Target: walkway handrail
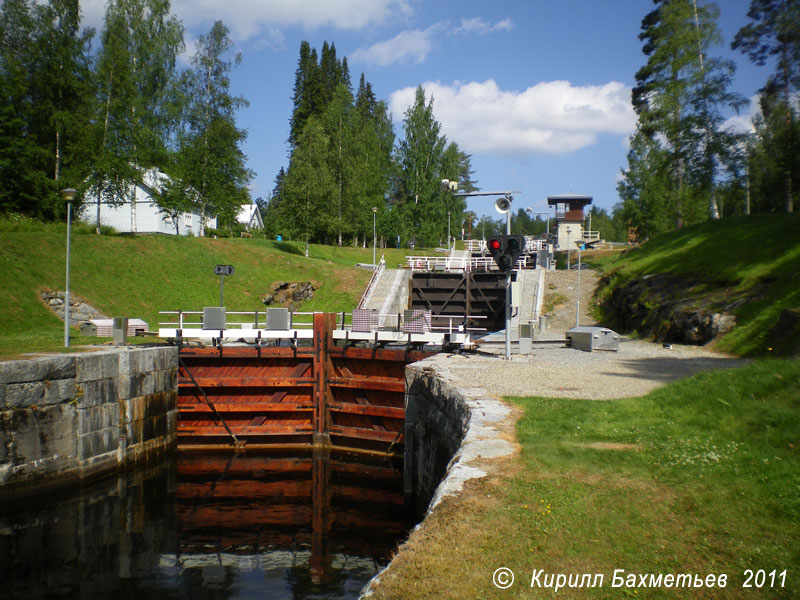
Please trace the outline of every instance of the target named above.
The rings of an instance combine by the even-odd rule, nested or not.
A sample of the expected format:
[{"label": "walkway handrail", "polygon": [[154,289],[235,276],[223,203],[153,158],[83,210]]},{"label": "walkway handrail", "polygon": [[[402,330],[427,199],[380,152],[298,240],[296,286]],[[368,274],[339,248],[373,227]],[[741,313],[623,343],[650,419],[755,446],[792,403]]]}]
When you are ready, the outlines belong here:
[{"label": "walkway handrail", "polygon": [[[178,310],[176,311],[159,311],[159,314],[170,315],[177,315],[177,321],[159,322],[159,327],[176,327],[177,329],[194,328],[199,328],[203,326],[202,317],[204,311]],[[252,311],[226,311],[226,318],[231,315],[247,315],[253,318],[249,321],[231,322],[226,320],[226,329],[238,328],[243,330],[250,329],[259,329],[259,319],[266,325],[266,317],[263,309]],[[289,311],[289,329],[302,328],[313,328],[313,312],[295,312]],[[185,316],[199,315],[202,319],[198,321],[186,321]],[[311,316],[312,320],[306,321],[304,318]]]},{"label": "walkway handrail", "polygon": [[[446,321],[447,325],[431,325],[431,331],[441,331],[450,333],[472,331],[486,331],[486,328],[472,327],[467,327],[466,322],[472,320],[488,319],[488,317],[484,315],[437,314],[431,314],[431,321]],[[378,313],[379,318],[394,317],[397,322],[393,325],[384,326],[380,326],[376,329],[371,329],[371,331],[380,330],[387,330],[394,327],[399,332],[402,328],[403,312],[399,313]],[[337,318],[336,328],[342,330],[352,330],[352,313],[344,312],[338,312]]]},{"label": "walkway handrail", "polygon": [[465,249],[472,253],[484,253],[486,249],[486,241],[482,239],[471,239],[465,241]]},{"label": "walkway handrail", "polygon": [[525,252],[532,253],[547,249],[547,240],[531,236],[525,236],[526,245],[525,246]]},{"label": "walkway handrail", "polygon": [[385,255],[382,255],[377,266],[374,270],[371,278],[357,306],[358,310],[364,308],[364,307],[386,266]]},{"label": "walkway handrail", "polygon": [[537,273],[539,274],[533,308],[533,320],[538,321],[543,304],[544,285],[545,277],[545,270],[541,270]]},{"label": "walkway handrail", "polygon": [[[493,258],[488,256],[464,258],[437,257],[427,256],[407,256],[406,268],[410,269],[413,272],[428,272],[432,271],[455,272],[490,271],[498,270],[495,262]],[[528,255],[522,255],[518,260],[515,266],[516,269],[523,269],[528,267]]]}]

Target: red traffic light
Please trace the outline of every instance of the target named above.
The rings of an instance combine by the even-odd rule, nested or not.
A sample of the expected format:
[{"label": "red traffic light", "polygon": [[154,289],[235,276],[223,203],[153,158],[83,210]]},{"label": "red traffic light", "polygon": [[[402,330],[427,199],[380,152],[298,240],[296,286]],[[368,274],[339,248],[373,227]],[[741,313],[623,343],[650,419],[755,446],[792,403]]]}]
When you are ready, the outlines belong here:
[{"label": "red traffic light", "polygon": [[501,250],[502,246],[501,240],[499,239],[490,239],[489,243],[489,247],[490,251],[497,251]]}]

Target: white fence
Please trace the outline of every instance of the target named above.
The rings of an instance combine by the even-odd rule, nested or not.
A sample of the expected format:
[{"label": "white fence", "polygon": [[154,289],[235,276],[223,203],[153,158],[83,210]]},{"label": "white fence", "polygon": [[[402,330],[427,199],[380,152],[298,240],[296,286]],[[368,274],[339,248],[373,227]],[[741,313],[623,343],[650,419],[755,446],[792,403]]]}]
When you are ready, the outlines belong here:
[{"label": "white fence", "polygon": [[[406,256],[407,260],[406,267],[414,272],[431,272],[429,271],[450,272],[493,271],[499,270],[493,258],[489,256],[485,256],[473,258],[462,258],[419,256]],[[528,267],[529,263],[527,255],[523,255],[518,260],[515,266],[516,269],[523,269]]]},{"label": "white fence", "polygon": [[[431,315],[429,311],[405,311],[399,314],[381,314],[376,310],[358,310],[359,321],[354,328],[353,313],[345,312],[337,313],[337,320],[333,335],[334,339],[348,341],[362,341],[378,343],[418,343],[471,345],[471,335],[486,332],[484,328],[467,326],[467,317],[463,315]],[[300,340],[309,340],[313,338],[313,312],[287,312],[287,317],[279,328],[267,329],[267,323],[272,318],[263,311],[225,311],[219,310],[225,322],[220,326],[204,327],[202,311],[161,311],[160,314],[171,316],[172,320],[159,323],[159,337],[167,339],[194,340],[205,342],[224,340],[235,342],[258,343],[269,340],[286,340],[295,344]],[[426,325],[417,332],[409,319],[417,320],[422,312],[427,312]],[[469,316],[470,321],[486,318],[482,316]],[[371,317],[381,317],[385,325],[377,326],[379,319]],[[363,313],[371,313],[366,322]]]}]

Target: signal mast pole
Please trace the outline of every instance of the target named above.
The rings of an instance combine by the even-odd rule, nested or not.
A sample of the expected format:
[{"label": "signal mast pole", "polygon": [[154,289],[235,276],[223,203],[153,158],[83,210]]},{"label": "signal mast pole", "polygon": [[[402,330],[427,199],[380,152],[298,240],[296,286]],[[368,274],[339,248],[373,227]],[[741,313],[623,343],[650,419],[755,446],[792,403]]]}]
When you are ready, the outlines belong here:
[{"label": "signal mast pole", "polygon": [[[511,204],[513,200],[512,194],[523,193],[520,191],[504,191],[500,192],[484,192],[456,193],[452,196],[464,197],[483,196],[502,196],[495,201],[495,208],[498,212],[506,214],[506,235],[511,236]],[[511,315],[511,269],[506,274],[506,312],[505,335],[505,359],[510,361]]]}]

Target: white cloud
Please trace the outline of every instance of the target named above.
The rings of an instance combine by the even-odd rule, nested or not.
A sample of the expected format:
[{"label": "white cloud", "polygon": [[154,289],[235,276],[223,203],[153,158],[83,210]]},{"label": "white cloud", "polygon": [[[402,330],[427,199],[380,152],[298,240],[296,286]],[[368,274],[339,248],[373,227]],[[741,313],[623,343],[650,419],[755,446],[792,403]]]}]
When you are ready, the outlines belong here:
[{"label": "white cloud", "polygon": [[[531,153],[552,154],[568,153],[593,144],[601,134],[629,135],[634,129],[636,118],[630,102],[630,89],[619,82],[611,82],[597,86],[574,86],[568,81],[542,82],[521,92],[500,90],[493,79],[483,82],[455,83],[449,86],[434,82],[425,83],[426,97],[434,99],[434,113],[448,139],[456,141],[463,150],[475,153],[514,155]],[[390,98],[390,108],[396,120],[401,120],[414,99],[415,89],[409,87],[394,92]]]},{"label": "white cloud", "polygon": [[382,66],[387,66],[391,64],[412,62],[418,64],[423,62],[434,47],[436,35],[441,29],[441,25],[435,25],[425,30],[411,30],[403,31],[392,39],[375,44],[367,48],[358,49],[351,53],[350,60],[355,63],[360,62]]},{"label": "white cloud", "polygon": [[[228,26],[236,40],[241,42],[259,36],[275,37],[277,27],[297,26],[312,29],[323,26],[329,26],[349,30],[359,30],[372,25],[383,23],[390,19],[410,15],[412,10],[408,0],[295,0],[207,0],[172,0],[172,11],[188,27],[204,27],[208,29],[215,20],[220,19]],[[93,26],[100,30],[107,0],[80,0],[87,25]]]},{"label": "white cloud", "polygon": [[493,25],[478,17],[469,19],[462,18],[460,26],[456,28],[455,32],[461,34],[479,34],[484,35],[504,30],[511,30],[514,26],[513,21],[509,18],[503,20],[498,22]]},{"label": "white cloud", "polygon": [[749,104],[742,113],[732,116],[723,123],[722,128],[730,131],[734,133],[750,133],[754,132],[754,127],[753,122],[756,116],[761,112],[758,95],[755,95],[750,98]]},{"label": "white cloud", "polygon": [[454,27],[450,21],[441,21],[423,30],[417,29],[403,31],[390,40],[383,41],[366,48],[361,48],[351,53],[350,58],[353,62],[361,62],[381,66],[413,62],[417,64],[424,62],[437,43],[443,36],[466,35],[485,35],[499,31],[512,29],[514,25],[511,19],[505,19],[494,24],[489,23],[480,18],[462,19],[460,25]]}]

